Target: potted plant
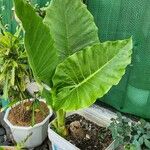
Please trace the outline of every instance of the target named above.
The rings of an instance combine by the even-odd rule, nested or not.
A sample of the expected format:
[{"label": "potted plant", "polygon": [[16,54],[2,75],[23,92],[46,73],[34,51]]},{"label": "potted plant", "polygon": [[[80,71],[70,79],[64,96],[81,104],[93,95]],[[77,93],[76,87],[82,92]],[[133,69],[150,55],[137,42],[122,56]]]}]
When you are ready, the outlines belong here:
[{"label": "potted plant", "polygon": [[133,121],[130,119],[121,115],[121,113],[118,113],[117,116],[117,118],[113,118],[111,119],[112,121],[110,124],[109,129],[111,130],[113,138],[115,141],[115,147],[121,146],[120,147],[120,149],[131,150],[137,150],[150,149],[150,123],[145,121],[146,120],[141,119],[138,121]]},{"label": "potted plant", "polygon": [[38,99],[28,99],[18,103],[7,109],[4,118],[4,120],[9,127],[10,127],[14,140],[14,142],[20,143],[25,137],[27,137],[29,138],[25,141],[24,146],[26,148],[31,148],[36,147],[42,144],[42,143],[45,139],[47,136],[47,131],[50,117],[52,116],[52,112],[51,109],[48,108],[44,100]]},{"label": "potted plant", "polygon": [[[93,116],[88,118],[84,115],[85,111],[80,111],[77,116],[69,115],[66,119],[66,112],[71,112],[88,107],[95,102],[96,98],[101,97],[108,92],[110,88],[118,83],[125,72],[125,68],[131,62],[132,44],[132,39],[121,40],[117,41],[109,41],[102,43],[100,43],[97,32],[98,32],[92,16],[81,0],[52,0],[46,11],[46,15],[44,19],[36,14],[34,9],[24,0],[14,0],[16,13],[24,28],[25,32],[25,45],[32,70],[36,81],[43,86],[43,94],[53,109],[56,113],[56,118],[51,124],[51,130],[49,127],[49,137],[52,141],[53,149],[61,149],[65,150],[76,149],[87,149],[87,147],[82,148],[84,139],[92,139],[93,135],[87,135],[83,127],[83,123],[93,125],[96,115],[93,115],[91,111],[86,114]],[[78,148],[74,145],[78,140],[83,141],[79,144]],[[90,146],[88,141],[84,146]],[[95,149],[95,145],[89,149]],[[65,139],[69,139],[70,143]],[[72,136],[75,141],[72,141]],[[81,119],[75,119],[76,117]],[[78,134],[76,132],[78,128]],[[101,132],[100,135],[104,135]],[[105,149],[106,147],[101,148]]]},{"label": "potted plant", "polygon": [[[24,146],[27,147],[32,147],[40,145],[45,139],[47,136],[47,131],[49,120],[52,114],[51,110],[49,109],[45,103],[45,101],[41,100],[35,95],[33,99],[30,100],[31,96],[28,93],[26,89],[27,87],[27,79],[28,79],[32,78],[32,74],[29,67],[26,52],[24,48],[23,40],[21,36],[20,35],[21,29],[19,29],[14,35],[8,32],[4,31],[2,33],[0,36],[0,57],[1,61],[0,66],[1,66],[0,75],[0,82],[3,88],[3,97],[1,97],[5,100],[10,100],[9,104],[8,104],[0,111],[6,110],[5,117],[4,115],[4,120],[10,128],[15,142],[19,143],[27,136],[31,134],[32,132],[32,134],[25,143]],[[36,140],[35,139],[34,141],[35,137],[39,137]],[[8,108],[7,110],[5,109]]]}]

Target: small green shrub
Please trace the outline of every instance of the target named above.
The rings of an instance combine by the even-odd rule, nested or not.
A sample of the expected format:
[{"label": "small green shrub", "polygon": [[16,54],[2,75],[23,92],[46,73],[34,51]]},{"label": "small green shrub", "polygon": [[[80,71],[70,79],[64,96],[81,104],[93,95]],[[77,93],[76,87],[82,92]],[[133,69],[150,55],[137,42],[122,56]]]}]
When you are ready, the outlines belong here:
[{"label": "small green shrub", "polygon": [[26,78],[31,76],[30,75],[30,74],[28,62],[26,52],[24,46],[23,39],[20,35],[20,29],[18,29],[16,33],[14,35],[9,32],[5,31],[3,31],[0,35],[0,84],[3,90],[3,99],[7,99],[5,100],[12,99],[16,99],[21,100],[27,97],[25,96],[26,82]]},{"label": "small green shrub", "polygon": [[134,122],[127,118],[122,116],[119,112],[117,115],[118,117],[115,119],[113,118],[111,123],[109,127],[110,131],[111,129],[113,139],[115,140],[116,147],[120,146],[120,145],[124,146],[126,150],[146,150],[150,149],[150,123],[142,119],[137,122]]}]

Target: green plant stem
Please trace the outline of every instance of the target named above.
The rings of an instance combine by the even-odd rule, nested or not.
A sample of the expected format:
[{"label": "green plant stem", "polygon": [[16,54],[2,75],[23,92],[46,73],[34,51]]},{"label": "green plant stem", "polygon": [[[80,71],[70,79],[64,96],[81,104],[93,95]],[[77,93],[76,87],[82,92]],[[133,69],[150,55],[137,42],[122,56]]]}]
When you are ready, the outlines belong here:
[{"label": "green plant stem", "polygon": [[21,100],[24,100],[26,97],[20,87],[20,85],[18,80],[17,78],[17,83],[18,91],[20,92],[20,96]]},{"label": "green plant stem", "polygon": [[8,100],[8,82],[9,78],[7,73],[6,76],[5,81],[6,79],[5,84],[3,90],[3,98],[4,100]]},{"label": "green plant stem", "polygon": [[56,112],[57,116],[58,124],[58,126],[63,127],[61,126],[65,126],[65,119],[66,113],[62,110],[64,109],[60,109],[60,110]]},{"label": "green plant stem", "polygon": [[53,124],[55,128],[58,133],[59,134],[64,137],[67,136],[68,133],[65,123],[66,112],[62,109],[60,109],[60,110],[56,112],[57,117],[53,122]]}]

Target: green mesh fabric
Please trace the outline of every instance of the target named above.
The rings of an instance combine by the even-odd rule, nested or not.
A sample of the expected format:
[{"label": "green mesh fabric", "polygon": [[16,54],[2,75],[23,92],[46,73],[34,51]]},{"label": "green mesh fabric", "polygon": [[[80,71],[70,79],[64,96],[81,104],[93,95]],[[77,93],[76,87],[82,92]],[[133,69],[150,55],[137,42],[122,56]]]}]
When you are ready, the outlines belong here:
[{"label": "green mesh fabric", "polygon": [[137,115],[146,118],[150,118],[150,1],[148,0],[87,0],[88,8],[94,16],[96,23],[99,28],[99,36],[102,42],[108,40],[114,40],[128,38],[131,36],[133,37],[134,45],[133,53],[132,58],[132,63],[127,69],[126,73],[121,81],[118,85],[113,87],[110,91],[102,100],[107,103],[121,111]]},{"label": "green mesh fabric", "polygon": [[32,4],[37,4],[41,7],[44,7],[47,2],[50,2],[50,0],[31,0]]},{"label": "green mesh fabric", "polygon": [[13,32],[14,30],[15,32],[16,24],[15,19],[14,18],[12,14],[13,14],[12,7],[13,7],[13,3],[12,0],[0,0],[0,15],[2,16],[3,20],[3,24],[8,24],[8,30]]}]

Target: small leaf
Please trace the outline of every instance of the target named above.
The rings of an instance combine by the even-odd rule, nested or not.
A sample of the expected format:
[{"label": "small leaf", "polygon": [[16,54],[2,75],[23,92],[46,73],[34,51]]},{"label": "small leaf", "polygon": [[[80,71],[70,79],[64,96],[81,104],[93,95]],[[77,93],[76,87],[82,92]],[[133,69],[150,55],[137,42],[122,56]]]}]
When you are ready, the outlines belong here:
[{"label": "small leaf", "polygon": [[145,139],[150,139],[150,135],[146,134],[144,134],[143,137]]},{"label": "small leaf", "polygon": [[145,126],[146,129],[150,130],[150,123],[148,121]]},{"label": "small leaf", "polygon": [[144,141],[143,137],[140,137],[138,141],[140,144],[141,145],[142,145]]},{"label": "small leaf", "polygon": [[144,142],[146,146],[150,149],[150,141],[146,139],[145,138]]},{"label": "small leaf", "polygon": [[7,73],[5,80],[6,80],[5,83],[3,90],[3,98],[4,100],[8,100],[8,94],[9,84],[8,86],[9,75]]},{"label": "small leaf", "polygon": [[143,127],[144,128],[146,124],[146,121],[144,119],[140,119],[141,127]]},{"label": "small leaf", "polygon": [[11,71],[11,81],[10,81],[12,86],[14,86],[15,80],[15,67],[13,67]]},{"label": "small leaf", "polygon": [[137,140],[139,137],[139,135],[134,135],[134,140]]},{"label": "small leaf", "polygon": [[137,140],[134,140],[133,142],[134,146],[135,144],[136,150],[142,150],[140,144]]},{"label": "small leaf", "polygon": [[119,112],[117,112],[117,116],[119,120],[122,120],[122,114]]}]

